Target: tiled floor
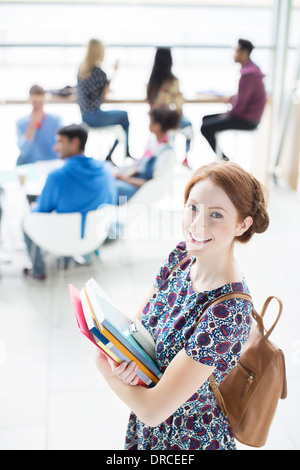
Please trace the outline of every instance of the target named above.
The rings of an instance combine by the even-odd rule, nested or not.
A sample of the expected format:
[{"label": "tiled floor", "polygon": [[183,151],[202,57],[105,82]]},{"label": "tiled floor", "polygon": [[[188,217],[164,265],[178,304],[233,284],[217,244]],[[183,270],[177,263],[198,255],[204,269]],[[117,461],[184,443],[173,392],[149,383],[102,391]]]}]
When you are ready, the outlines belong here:
[{"label": "tiled floor", "polygon": [[[3,229],[4,255],[10,258],[10,263],[0,262],[0,449],[122,449],[126,425],[129,412],[116,396],[112,395],[97,372],[94,362],[94,349],[77,330],[69,297],[67,285],[72,282],[78,289],[92,275],[129,316],[137,310],[148,291],[159,265],[168,253],[181,238],[180,209],[183,188],[190,175],[189,171],[178,167],[173,187],[172,218],[168,210],[171,202],[167,199],[160,206],[160,225],[171,230],[154,231],[150,239],[136,240],[120,240],[104,246],[91,267],[74,267],[65,272],[57,271],[54,258],[48,257],[49,277],[43,284],[24,279],[20,273],[27,260],[20,229],[20,221],[27,208],[21,191],[8,193],[6,203],[6,217]],[[288,398],[280,402],[267,445],[262,449],[300,449],[300,437],[298,427],[300,415],[299,395],[300,383],[300,323],[298,295],[300,290],[299,272],[299,236],[300,226],[299,195],[283,188],[271,187],[270,204],[271,225],[266,233],[256,237],[247,245],[236,248],[238,255],[258,310],[267,296],[275,294],[282,298],[284,305],[283,315],[271,339],[285,351],[288,382]],[[248,448],[239,444],[240,449]]]}]

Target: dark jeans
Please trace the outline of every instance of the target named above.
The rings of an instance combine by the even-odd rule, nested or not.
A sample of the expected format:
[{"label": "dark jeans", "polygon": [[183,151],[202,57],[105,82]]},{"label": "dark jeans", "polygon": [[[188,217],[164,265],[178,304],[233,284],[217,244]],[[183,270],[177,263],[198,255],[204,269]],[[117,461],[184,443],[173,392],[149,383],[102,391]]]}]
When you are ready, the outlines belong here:
[{"label": "dark jeans", "polygon": [[[32,264],[32,269],[33,275],[38,276],[42,276],[46,275],[46,265],[44,259],[44,251],[30,239],[24,231],[24,237],[27,249],[28,254]],[[67,269],[72,258],[70,257],[64,257],[61,259],[59,259],[60,263],[63,262],[63,269]],[[88,261],[89,255],[82,256]]]},{"label": "dark jeans", "polygon": [[27,248],[27,251],[31,261],[32,262],[32,266],[33,274],[37,276],[41,276],[46,274],[46,268],[45,264],[42,250],[24,233],[24,237]]},{"label": "dark jeans", "polygon": [[185,135],[186,139],[186,154],[189,152],[191,144],[191,140],[193,135],[192,125],[191,121],[186,118],[187,117],[182,116],[180,121],[179,128],[182,130]]},{"label": "dark jeans", "polygon": [[[118,110],[110,110],[104,111],[100,108],[96,110],[82,115],[82,120],[91,127],[103,127],[117,125],[121,125],[125,132],[126,136],[126,149],[129,153],[129,124],[128,115],[126,111]],[[117,139],[109,153],[113,152],[118,143]]]},{"label": "dark jeans", "polygon": [[137,191],[139,188],[128,182],[116,179],[115,182],[116,185],[118,190],[118,204],[120,204],[120,197],[121,199],[121,203],[127,202],[127,200],[131,198]]},{"label": "dark jeans", "polygon": [[[202,121],[201,132],[208,142],[215,153],[216,151],[216,141],[215,134],[222,131],[229,130],[253,130],[257,127],[258,123],[256,122],[251,122],[239,119],[228,114],[216,114],[214,115],[210,115],[204,116]],[[228,158],[222,153],[222,157]]]}]

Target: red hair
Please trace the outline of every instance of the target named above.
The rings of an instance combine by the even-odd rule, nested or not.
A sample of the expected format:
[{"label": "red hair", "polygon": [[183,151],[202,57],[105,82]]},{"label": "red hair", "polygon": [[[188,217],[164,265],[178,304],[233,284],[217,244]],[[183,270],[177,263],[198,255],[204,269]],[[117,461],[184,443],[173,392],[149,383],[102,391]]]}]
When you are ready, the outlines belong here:
[{"label": "red hair", "polygon": [[187,184],[184,194],[184,204],[188,200],[191,189],[202,180],[209,179],[216,185],[222,188],[234,205],[237,210],[239,217],[241,223],[246,217],[251,216],[253,220],[253,224],[240,236],[236,238],[239,242],[246,243],[251,239],[254,233],[263,233],[269,227],[269,217],[267,211],[267,192],[265,187],[252,175],[237,164],[233,162],[215,162],[202,166],[196,171]]}]

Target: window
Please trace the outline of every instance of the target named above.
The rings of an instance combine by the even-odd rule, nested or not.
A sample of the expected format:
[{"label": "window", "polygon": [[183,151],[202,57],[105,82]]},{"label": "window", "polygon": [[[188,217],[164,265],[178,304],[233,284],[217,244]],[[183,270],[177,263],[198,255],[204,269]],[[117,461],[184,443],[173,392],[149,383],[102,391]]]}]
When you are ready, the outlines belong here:
[{"label": "window", "polygon": [[173,47],[174,70],[181,80],[182,88],[185,94],[192,96],[198,91],[214,89],[221,92],[230,93],[236,88],[237,68],[233,61],[233,51],[237,38],[242,37],[252,40],[256,47],[253,53],[253,58],[267,75],[267,85],[270,89],[272,66],[272,1],[255,2],[243,1],[236,2],[222,1],[196,1],[128,2],[122,1],[98,2],[94,1],[82,2],[7,2],[0,6],[0,62],[3,72],[3,80],[1,97],[24,96],[32,82],[39,82],[49,89],[75,84],[78,65],[83,58],[85,45],[91,37],[98,37],[108,44],[104,66],[109,74],[116,59],[120,60],[120,69],[113,87],[120,94],[143,96],[151,68],[156,46],[165,45]]}]

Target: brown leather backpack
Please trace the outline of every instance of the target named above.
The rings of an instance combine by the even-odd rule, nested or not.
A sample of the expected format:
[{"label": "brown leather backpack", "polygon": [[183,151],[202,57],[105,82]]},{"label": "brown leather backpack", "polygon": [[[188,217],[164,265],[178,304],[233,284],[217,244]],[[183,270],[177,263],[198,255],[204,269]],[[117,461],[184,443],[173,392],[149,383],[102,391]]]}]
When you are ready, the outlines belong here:
[{"label": "brown leather backpack", "polygon": [[[206,305],[205,309],[231,298],[246,299],[252,303],[252,315],[255,321],[236,367],[232,369],[219,385],[215,382],[213,373],[210,377],[210,385],[215,395],[218,405],[228,418],[234,437],[240,442],[249,446],[260,447],[266,443],[270,427],[276,411],[279,399],[287,398],[287,385],[285,367],[285,360],[283,352],[274,345],[268,338],[274,329],[282,312],[282,301],[276,297],[269,297],[263,306],[261,316],[255,311],[251,296],[245,293],[237,292],[232,292],[222,296]],[[276,320],[269,330],[265,331],[263,320],[264,314],[272,299],[276,299],[280,305]]]}]

